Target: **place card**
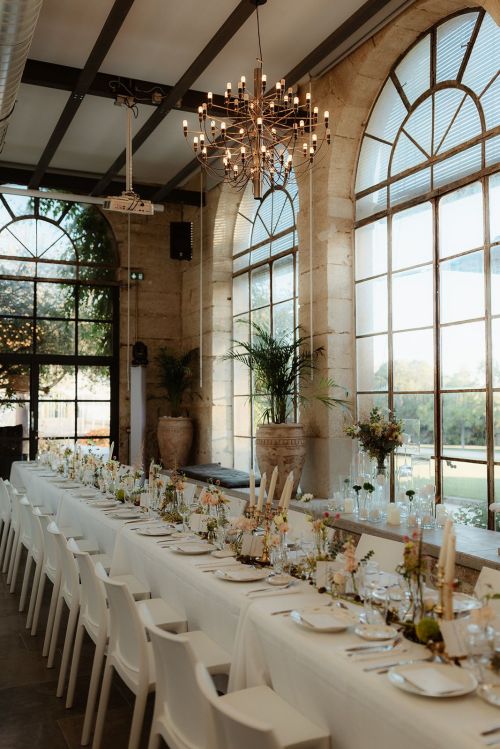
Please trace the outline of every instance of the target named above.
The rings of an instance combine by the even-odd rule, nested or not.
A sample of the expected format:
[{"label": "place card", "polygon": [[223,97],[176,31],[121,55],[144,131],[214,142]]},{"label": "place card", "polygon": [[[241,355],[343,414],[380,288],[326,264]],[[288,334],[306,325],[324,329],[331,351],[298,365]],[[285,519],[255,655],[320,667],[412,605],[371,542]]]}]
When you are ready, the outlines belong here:
[{"label": "place card", "polygon": [[251,533],[244,533],[242,537],[241,556],[256,557],[261,557],[263,553],[263,544],[264,540],[263,536],[257,536]]},{"label": "place card", "polygon": [[334,573],[341,569],[341,562],[337,561],[318,561],[316,564],[316,585],[318,589],[329,587]]},{"label": "place card", "polygon": [[204,533],[208,532],[207,524],[209,519],[209,515],[197,513],[192,513],[190,517],[189,524],[192,531],[198,533]]},{"label": "place card", "polygon": [[464,630],[461,620],[440,620],[439,625],[444,640],[446,653],[449,657],[458,658],[467,656],[467,648],[465,643]]}]

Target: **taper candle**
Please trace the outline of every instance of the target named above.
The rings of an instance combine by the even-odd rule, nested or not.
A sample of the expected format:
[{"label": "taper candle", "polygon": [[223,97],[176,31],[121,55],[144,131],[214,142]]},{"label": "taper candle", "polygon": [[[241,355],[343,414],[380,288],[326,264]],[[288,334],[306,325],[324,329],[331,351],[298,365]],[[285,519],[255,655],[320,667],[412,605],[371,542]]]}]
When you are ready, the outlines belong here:
[{"label": "taper candle", "polygon": [[261,476],[257,506],[257,511],[262,512],[265,489],[266,488],[267,476],[265,472]]},{"label": "taper candle", "polygon": [[272,473],[271,478],[270,484],[267,496],[267,505],[271,505],[273,500],[278,476],[278,466],[275,466]]},{"label": "taper candle", "polygon": [[253,469],[250,469],[249,479],[250,499],[249,505],[252,507],[255,505],[255,474]]}]

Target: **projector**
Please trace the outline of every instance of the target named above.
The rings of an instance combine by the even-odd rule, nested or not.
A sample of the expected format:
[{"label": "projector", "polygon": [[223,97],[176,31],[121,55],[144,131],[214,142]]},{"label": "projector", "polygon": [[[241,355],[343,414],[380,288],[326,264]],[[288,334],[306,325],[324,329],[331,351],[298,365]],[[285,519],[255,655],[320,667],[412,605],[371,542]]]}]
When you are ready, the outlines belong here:
[{"label": "projector", "polygon": [[133,192],[123,192],[121,196],[110,196],[105,199],[103,205],[104,210],[139,215],[154,215],[154,205],[150,201],[141,199],[140,196]]}]

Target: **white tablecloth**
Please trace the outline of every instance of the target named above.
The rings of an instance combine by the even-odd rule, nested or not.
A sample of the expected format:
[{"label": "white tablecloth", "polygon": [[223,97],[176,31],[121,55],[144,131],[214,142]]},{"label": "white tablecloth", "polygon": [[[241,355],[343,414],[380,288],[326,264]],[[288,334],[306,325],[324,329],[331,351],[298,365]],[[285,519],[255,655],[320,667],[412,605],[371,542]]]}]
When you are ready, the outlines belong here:
[{"label": "white tablecloth", "polygon": [[[477,749],[483,745],[479,732],[500,723],[498,711],[471,695],[460,698],[434,700],[407,694],[392,686],[386,676],[362,672],[365,666],[389,661],[382,656],[355,662],[346,656],[345,647],[362,642],[351,632],[339,634],[321,634],[303,630],[287,616],[270,614],[280,610],[321,604],[327,601],[305,583],[296,582],[292,589],[253,599],[245,594],[252,588],[263,587],[262,582],[247,584],[226,582],[216,578],[212,572],[202,572],[200,565],[214,563],[214,558],[206,556],[182,556],[167,548],[161,548],[157,538],[141,536],[129,525],[111,519],[75,496],[76,492],[57,490],[49,480],[38,477],[26,467],[14,464],[11,480],[22,479],[29,493],[37,491],[37,497],[60,504],[59,517],[88,531],[89,536],[102,539],[103,550],[110,551],[109,544],[114,545],[112,573],[131,572],[149,585],[153,595],[163,597],[186,614],[190,629],[200,628],[232,654],[233,660],[229,688],[234,689],[265,683],[312,720],[329,729],[332,737],[332,749],[402,749]],[[397,655],[396,660],[416,655],[425,658],[425,648],[407,643],[407,653]]]}]

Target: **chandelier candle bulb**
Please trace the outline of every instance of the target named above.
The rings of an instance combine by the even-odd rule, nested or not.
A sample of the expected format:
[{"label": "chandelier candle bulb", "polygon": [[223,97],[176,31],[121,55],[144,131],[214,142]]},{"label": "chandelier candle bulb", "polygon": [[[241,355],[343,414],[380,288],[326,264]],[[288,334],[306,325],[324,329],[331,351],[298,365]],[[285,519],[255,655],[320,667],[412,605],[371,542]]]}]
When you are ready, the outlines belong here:
[{"label": "chandelier candle bulb", "polygon": [[188,125],[187,120],[183,120],[183,128],[184,136],[187,137],[188,131]]},{"label": "chandelier candle bulb", "polygon": [[297,96],[295,96],[293,100],[294,107],[297,109],[298,109],[299,103],[299,97]]},{"label": "chandelier candle bulb", "polygon": [[209,91],[207,95],[208,100],[209,104],[212,104],[213,98],[213,93]]}]

